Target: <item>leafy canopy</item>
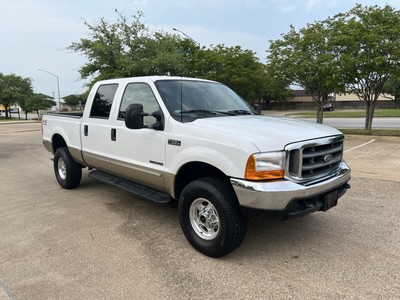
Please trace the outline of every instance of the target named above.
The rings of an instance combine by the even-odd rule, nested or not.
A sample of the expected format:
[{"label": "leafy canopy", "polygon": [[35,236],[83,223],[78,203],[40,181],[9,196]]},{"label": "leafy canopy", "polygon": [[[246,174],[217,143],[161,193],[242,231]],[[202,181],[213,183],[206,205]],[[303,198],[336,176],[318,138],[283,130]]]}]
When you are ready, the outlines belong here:
[{"label": "leafy canopy", "polygon": [[376,6],[363,6],[359,4],[346,13],[338,14],[329,20],[332,27],[329,37],[330,45],[337,55],[341,75],[347,92],[355,93],[360,99],[366,103],[366,118],[365,129],[371,130],[376,101],[384,91],[385,83],[392,77],[399,77],[400,73],[400,12],[389,5],[382,7]]},{"label": "leafy canopy", "polygon": [[50,108],[55,105],[56,105],[56,102],[49,96],[39,93],[35,93],[30,95],[25,102],[25,110],[28,111],[36,111],[39,117],[39,110],[45,110]]},{"label": "leafy canopy", "polygon": [[316,104],[317,112],[317,121],[322,123],[323,119],[323,106],[328,100],[330,94],[340,89],[340,81],[337,75],[338,71],[335,55],[328,43],[327,38],[330,28],[326,22],[316,22],[297,31],[292,25],[289,32],[283,35],[281,39],[275,41],[271,41],[269,50],[268,61],[268,69],[276,78],[280,78],[286,82],[303,87],[308,92],[312,95],[313,99]]},{"label": "leafy canopy", "polygon": [[72,110],[75,110],[78,105],[84,105],[86,101],[86,98],[83,96],[85,95],[75,94],[70,94],[72,95],[65,96],[63,99],[65,103],[66,104],[70,106],[71,106]]},{"label": "leafy canopy", "polygon": [[322,106],[329,98],[330,93],[339,92],[347,92],[354,93],[366,103],[366,118],[365,129],[371,130],[373,116],[376,102],[378,98],[385,90],[385,83],[391,78],[398,78],[400,74],[400,12],[389,5],[383,7],[357,5],[346,13],[339,14],[324,21],[316,22],[298,30],[293,27],[277,41],[271,41],[268,58],[268,68],[276,77],[301,86],[312,95],[317,107],[317,119],[320,123],[323,119]]},{"label": "leafy canopy", "polygon": [[87,56],[88,62],[81,67],[80,73],[83,78],[91,77],[94,81],[111,78],[156,75],[169,75],[195,77],[217,80],[228,85],[246,99],[255,98],[261,98],[265,93],[264,81],[265,75],[264,65],[260,63],[253,52],[249,50],[243,50],[240,46],[228,47],[222,45],[212,46],[208,48],[202,47],[192,39],[160,31],[152,31],[140,21],[144,14],[139,12],[130,20],[117,12],[118,16],[117,22],[109,23],[102,18],[96,24],[85,23],[89,31],[89,37],[73,43],[69,46],[70,50],[83,53]]},{"label": "leafy canopy", "polygon": [[116,23],[109,23],[103,17],[96,24],[85,23],[89,31],[89,38],[82,38],[79,42],[75,42],[70,45],[68,49],[78,52],[82,52],[88,57],[88,63],[81,67],[80,73],[83,78],[94,77],[96,81],[104,79],[123,77],[130,77],[152,75],[156,74],[161,75],[188,75],[189,72],[185,70],[184,66],[190,55],[198,46],[192,41],[187,39],[183,40],[176,35],[173,35],[162,32],[153,32],[139,20],[143,17],[143,13],[139,12],[130,20],[117,12],[119,16]]},{"label": "leafy canopy", "polygon": [[4,75],[0,72],[0,104],[4,105],[6,113],[6,118],[8,118],[8,111],[9,107],[13,105],[18,103],[22,103],[28,97],[32,94],[32,80],[29,78],[25,78],[18,76],[14,74]]}]

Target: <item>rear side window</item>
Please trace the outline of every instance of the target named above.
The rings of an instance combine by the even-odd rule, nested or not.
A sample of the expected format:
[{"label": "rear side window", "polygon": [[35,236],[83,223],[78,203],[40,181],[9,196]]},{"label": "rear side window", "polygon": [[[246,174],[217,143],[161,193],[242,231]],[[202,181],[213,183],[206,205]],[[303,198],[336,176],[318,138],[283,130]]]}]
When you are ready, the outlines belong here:
[{"label": "rear side window", "polygon": [[108,84],[104,85],[100,85],[95,95],[92,105],[90,113],[90,118],[101,118],[108,119],[110,114],[111,109],[115,94],[119,84]]}]

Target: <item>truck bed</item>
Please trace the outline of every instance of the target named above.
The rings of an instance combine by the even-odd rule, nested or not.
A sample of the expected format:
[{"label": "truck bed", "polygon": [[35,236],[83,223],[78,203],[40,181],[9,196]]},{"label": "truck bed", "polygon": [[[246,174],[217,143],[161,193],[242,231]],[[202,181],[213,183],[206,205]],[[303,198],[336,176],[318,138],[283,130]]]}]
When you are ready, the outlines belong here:
[{"label": "truck bed", "polygon": [[69,148],[73,148],[77,150],[81,150],[81,124],[83,113],[45,113],[42,119],[42,123],[47,126],[43,126],[43,140],[47,142],[52,143],[54,138],[58,135],[64,139]]},{"label": "truck bed", "polygon": [[82,112],[48,112],[44,113],[44,115],[59,116],[65,117],[78,118],[82,118],[83,114],[83,110]]}]

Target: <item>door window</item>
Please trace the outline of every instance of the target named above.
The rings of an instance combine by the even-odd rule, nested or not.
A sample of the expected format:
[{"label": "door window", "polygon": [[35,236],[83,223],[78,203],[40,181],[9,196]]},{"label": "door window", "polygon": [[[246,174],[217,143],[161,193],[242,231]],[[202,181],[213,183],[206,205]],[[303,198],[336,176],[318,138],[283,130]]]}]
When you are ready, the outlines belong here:
[{"label": "door window", "polygon": [[[126,108],[131,104],[142,104],[144,112],[150,114],[154,112],[159,110],[160,108],[151,88],[147,84],[143,83],[132,83],[127,85],[121,103],[118,115],[118,120],[124,120],[125,116]],[[150,126],[155,124],[156,120],[153,116],[145,116],[144,119],[144,125]]]},{"label": "door window", "polygon": [[108,84],[99,86],[94,98],[90,113],[90,118],[97,118],[108,119],[110,114],[111,109],[115,94],[119,84]]}]

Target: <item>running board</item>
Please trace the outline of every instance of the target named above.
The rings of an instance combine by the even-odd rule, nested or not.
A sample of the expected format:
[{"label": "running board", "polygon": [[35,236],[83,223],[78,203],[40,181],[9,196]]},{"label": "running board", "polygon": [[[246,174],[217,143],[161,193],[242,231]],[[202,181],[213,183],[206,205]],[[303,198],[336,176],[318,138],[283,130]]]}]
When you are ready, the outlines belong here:
[{"label": "running board", "polygon": [[105,183],[110,184],[125,190],[148,200],[158,203],[169,203],[173,199],[166,194],[148,187],[122,179],[118,177],[104,173],[99,171],[93,170],[88,175],[92,178]]}]

